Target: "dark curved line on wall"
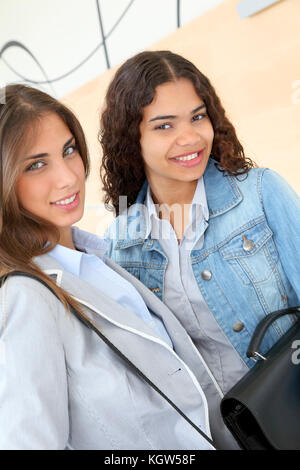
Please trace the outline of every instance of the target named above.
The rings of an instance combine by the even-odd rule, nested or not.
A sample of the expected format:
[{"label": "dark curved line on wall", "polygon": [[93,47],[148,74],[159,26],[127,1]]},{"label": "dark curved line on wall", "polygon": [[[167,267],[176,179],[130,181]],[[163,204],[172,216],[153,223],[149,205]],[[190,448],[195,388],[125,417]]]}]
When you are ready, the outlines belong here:
[{"label": "dark curved line on wall", "polygon": [[79,64],[69,71],[62,75],[56,78],[47,80],[48,81],[37,81],[24,77],[17,71],[2,57],[2,59],[7,66],[17,75],[21,78],[34,84],[43,84],[50,83],[50,84],[63,79],[65,78],[74,72],[87,62],[101,46],[103,44],[101,43]]},{"label": "dark curved line on wall", "polygon": [[100,4],[100,0],[96,0],[96,4],[97,8],[99,22],[102,39],[102,42],[104,50],[107,68],[108,70],[110,67],[110,65],[108,53],[106,42],[106,38],[105,35],[102,21]]},{"label": "dark curved line on wall", "polygon": [[46,79],[46,80],[41,83],[47,84],[51,87],[53,91],[54,91],[51,85],[51,81],[48,77],[46,72],[38,60],[30,50],[24,45],[21,42],[13,40],[8,42],[1,48],[0,53],[0,59],[2,58],[3,62],[16,74],[26,82],[33,82],[20,74],[17,72],[11,67],[9,65],[6,60],[2,57],[5,51],[12,47],[18,47],[24,50],[33,60],[39,68]]},{"label": "dark curved line on wall", "polygon": [[177,0],[177,28],[180,28],[181,26],[181,4],[180,0]]},{"label": "dark curved line on wall", "polygon": [[[73,73],[77,70],[89,60],[99,49],[103,44],[103,42],[99,43],[89,55],[84,59],[76,66],[69,71],[58,77],[49,80],[44,70],[43,73],[46,79],[45,81],[40,81],[32,80],[24,76],[14,69],[2,56],[3,52],[10,47],[12,47],[11,43],[17,41],[10,41],[5,44],[2,48],[0,52],[0,57],[10,70],[14,72],[18,77],[27,82],[37,85],[49,84],[51,86],[52,83],[59,81],[65,78]],[[109,32],[106,36],[106,39],[112,34],[120,22],[126,14],[134,2],[136,0],[131,0]],[[28,52],[31,57],[34,57],[30,50],[23,45],[24,44],[19,43],[22,48]],[[34,59],[36,62],[38,60]]]},{"label": "dark curved line on wall", "polygon": [[114,25],[107,35],[106,38],[107,39],[113,32],[116,28],[127,12],[134,2],[136,0],[131,0],[120,16],[119,18]]}]

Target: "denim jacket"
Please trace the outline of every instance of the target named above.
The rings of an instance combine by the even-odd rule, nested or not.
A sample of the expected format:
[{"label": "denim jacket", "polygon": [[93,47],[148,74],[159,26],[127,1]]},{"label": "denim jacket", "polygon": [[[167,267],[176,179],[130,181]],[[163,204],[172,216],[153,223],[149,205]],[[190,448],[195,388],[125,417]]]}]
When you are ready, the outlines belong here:
[{"label": "denim jacket", "polygon": [[[265,168],[251,169],[248,174],[235,177],[224,174],[216,169],[214,160],[210,159],[204,175],[204,181],[209,212],[209,219],[205,234],[203,248],[191,250],[191,263],[198,286],[208,306],[226,335],[248,366],[254,365],[246,356],[246,350],[257,323],[268,313],[287,307],[300,305],[300,199],[283,178],[275,172]],[[143,204],[149,183],[145,182],[134,205],[117,217],[105,233],[109,245],[108,256],[140,280],[163,301],[164,277],[168,260],[162,249],[158,240],[143,236],[146,232],[146,221]],[[292,316],[284,316],[269,328],[264,338],[260,352],[265,353],[291,325],[293,321]],[[238,322],[243,327],[237,331],[233,326]]]}]

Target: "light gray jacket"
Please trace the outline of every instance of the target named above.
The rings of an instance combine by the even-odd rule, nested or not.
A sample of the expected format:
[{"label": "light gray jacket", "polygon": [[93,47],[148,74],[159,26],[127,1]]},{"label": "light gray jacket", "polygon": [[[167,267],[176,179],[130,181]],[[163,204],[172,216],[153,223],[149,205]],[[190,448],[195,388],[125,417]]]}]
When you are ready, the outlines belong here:
[{"label": "light gray jacket", "polygon": [[[13,277],[1,287],[0,343],[0,449],[208,449],[212,448],[162,397],[132,371],[95,333],[66,311],[53,294],[39,282],[25,277]],[[218,411],[209,410],[204,391],[209,388],[219,395],[218,389],[186,332],[165,305],[135,278],[107,258],[107,264],[134,285],[150,309],[162,318],[174,345],[174,351],[147,325],[138,317],[85,282],[63,269],[59,263],[47,254],[35,259],[36,263],[81,304],[85,312],[105,335],[196,424],[211,437],[209,419],[213,418],[216,442],[222,434],[222,448],[235,448],[236,444],[224,427]]]}]

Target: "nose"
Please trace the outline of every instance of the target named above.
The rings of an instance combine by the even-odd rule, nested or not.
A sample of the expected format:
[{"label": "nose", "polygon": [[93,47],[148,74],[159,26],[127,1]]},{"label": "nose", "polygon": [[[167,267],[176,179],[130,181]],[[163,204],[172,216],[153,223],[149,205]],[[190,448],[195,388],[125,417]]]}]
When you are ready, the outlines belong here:
[{"label": "nose", "polygon": [[77,181],[77,177],[76,174],[68,164],[65,159],[61,159],[54,169],[54,173],[53,177],[55,180],[55,185],[57,189],[64,189],[71,188],[75,186]]},{"label": "nose", "polygon": [[201,138],[200,134],[198,133],[192,125],[186,125],[182,127],[181,127],[178,134],[176,141],[177,144],[181,146],[194,146],[198,144],[200,142]]}]

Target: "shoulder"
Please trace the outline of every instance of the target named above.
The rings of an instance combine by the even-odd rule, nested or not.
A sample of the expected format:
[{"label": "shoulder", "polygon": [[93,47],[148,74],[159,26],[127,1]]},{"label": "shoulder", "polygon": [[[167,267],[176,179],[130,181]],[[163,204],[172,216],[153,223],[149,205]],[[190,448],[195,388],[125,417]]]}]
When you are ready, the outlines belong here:
[{"label": "shoulder", "polygon": [[267,168],[263,168],[261,177],[262,181],[262,186],[266,188],[269,187],[271,188],[276,187],[290,187],[287,181],[278,173],[274,170]]},{"label": "shoulder", "polygon": [[248,187],[259,186],[261,181],[262,176],[267,169],[259,167],[250,169],[247,173],[242,174],[238,175],[231,175],[225,171],[221,171],[216,165],[217,163],[214,159],[209,160],[204,176],[205,188],[209,188],[211,192],[214,191],[218,188],[224,188],[230,185],[234,191],[236,187],[243,191],[243,187],[246,191]]},{"label": "shoulder", "polygon": [[289,208],[290,211],[296,210],[297,218],[299,218],[300,204],[300,199],[297,193],[291,186],[281,175],[274,171],[269,169],[265,169],[261,181],[261,198],[264,205],[276,208],[282,207]]},{"label": "shoulder", "polygon": [[286,180],[278,173],[270,168],[263,167],[261,168],[251,168],[248,173],[240,176],[230,177],[240,190],[246,200],[258,200],[263,207],[273,207],[277,204],[281,205],[285,205],[290,203],[299,204],[299,197]]},{"label": "shoulder", "polygon": [[270,192],[276,190],[280,190],[284,188],[289,186],[288,184],[277,172],[266,167],[251,168],[247,173],[241,175],[233,176],[225,176],[233,182],[234,182],[243,194],[247,194],[249,196],[258,197],[262,201],[263,197],[263,193]]},{"label": "shoulder", "polygon": [[12,276],[1,286],[1,314],[7,317],[6,319],[16,316],[24,318],[27,322],[38,320],[38,323],[52,321],[56,321],[57,316],[61,310],[65,310],[62,304],[50,290],[40,282],[37,280],[22,276]]},{"label": "shoulder", "polygon": [[[4,355],[7,370],[18,370],[18,376],[27,381],[29,377],[45,377],[42,373],[44,364],[47,363],[47,369],[49,373],[50,364],[54,364],[56,379],[64,374],[65,364],[65,352],[63,330],[63,326],[68,318],[67,313],[62,304],[48,289],[37,281],[20,276],[11,278],[0,288],[0,341],[5,346]],[[10,388],[12,381],[6,386]]]},{"label": "shoulder", "polygon": [[241,175],[231,176],[230,176],[237,184],[238,185],[242,187],[245,186],[251,186],[255,185],[259,186],[261,183],[262,178],[266,170],[267,171],[272,171],[267,168],[261,167],[257,167],[259,168],[252,168],[246,173]]},{"label": "shoulder", "polygon": [[274,188],[280,186],[284,186],[288,187],[289,186],[286,180],[279,174],[275,171],[269,168],[265,167],[260,167],[256,168],[252,168],[245,174],[240,176],[236,176],[232,177],[238,185],[243,186],[256,184],[260,188]]}]

